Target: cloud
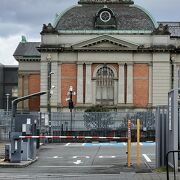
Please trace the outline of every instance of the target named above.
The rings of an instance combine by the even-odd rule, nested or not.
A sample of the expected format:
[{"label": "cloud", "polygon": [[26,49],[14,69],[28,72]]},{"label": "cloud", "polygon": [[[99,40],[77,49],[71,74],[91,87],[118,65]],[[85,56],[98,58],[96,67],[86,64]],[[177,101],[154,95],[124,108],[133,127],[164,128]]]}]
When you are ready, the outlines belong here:
[{"label": "cloud", "polygon": [[141,5],[144,8],[148,10],[157,21],[180,21],[180,16],[179,9],[180,5],[179,4],[179,0],[134,0],[135,4]]},{"label": "cloud", "polygon": [[[53,22],[56,13],[60,12],[73,4],[77,4],[77,0],[1,0],[0,13],[0,36],[7,36],[14,32],[19,33],[18,27],[22,26],[23,24],[22,29],[27,27],[31,28],[31,32],[32,36],[40,32],[43,24],[48,24],[49,22]],[[13,25],[9,28],[8,25]],[[5,29],[6,27],[7,31]]]},{"label": "cloud", "polygon": [[[0,48],[0,61],[4,64],[17,64],[17,63],[12,56],[20,40],[21,35],[25,35],[29,41],[40,41],[40,33],[43,24],[47,24],[50,22],[52,23],[56,13],[59,13],[72,6],[73,5],[77,5],[78,0],[0,0]],[[180,21],[179,4],[179,0],[134,0],[135,4],[139,5],[148,10],[157,21]]]},{"label": "cloud", "polygon": [[[21,34],[18,34],[4,38],[0,37],[0,62],[5,65],[16,65],[19,63],[14,59],[13,54],[18,45],[19,41],[20,43],[21,38]],[[29,39],[29,41],[39,41],[39,39]]]}]

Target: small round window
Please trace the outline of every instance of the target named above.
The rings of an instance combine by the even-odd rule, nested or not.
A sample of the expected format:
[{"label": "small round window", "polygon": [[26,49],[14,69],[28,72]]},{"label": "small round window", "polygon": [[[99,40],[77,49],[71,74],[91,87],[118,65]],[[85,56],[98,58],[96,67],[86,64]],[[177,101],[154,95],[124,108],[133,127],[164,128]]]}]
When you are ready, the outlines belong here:
[{"label": "small round window", "polygon": [[110,12],[106,11],[102,11],[104,12],[101,12],[100,17],[101,21],[106,22],[107,22],[111,19],[111,15]]}]

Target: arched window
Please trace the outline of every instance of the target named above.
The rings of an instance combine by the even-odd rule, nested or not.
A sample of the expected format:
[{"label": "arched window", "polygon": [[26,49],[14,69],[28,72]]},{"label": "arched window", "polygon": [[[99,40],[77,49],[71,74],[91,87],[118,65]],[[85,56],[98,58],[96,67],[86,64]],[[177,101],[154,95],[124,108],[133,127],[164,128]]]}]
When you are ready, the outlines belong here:
[{"label": "arched window", "polygon": [[97,72],[96,77],[96,104],[109,105],[113,105],[114,103],[114,74],[111,68],[107,67],[107,65],[102,66]]}]

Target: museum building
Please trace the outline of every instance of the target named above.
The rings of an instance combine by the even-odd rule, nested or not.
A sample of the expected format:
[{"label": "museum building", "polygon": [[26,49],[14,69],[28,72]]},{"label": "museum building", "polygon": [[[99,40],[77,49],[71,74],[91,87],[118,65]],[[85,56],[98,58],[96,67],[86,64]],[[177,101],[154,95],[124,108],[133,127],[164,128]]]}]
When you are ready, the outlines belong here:
[{"label": "museum building", "polygon": [[82,111],[91,106],[99,104],[118,111],[131,110],[144,110],[151,109],[158,105],[167,105],[168,101],[168,91],[172,88],[179,86],[178,70],[180,65],[180,23],[172,22],[156,22],[152,16],[143,8],[134,4],[133,0],[79,0],[78,4],[56,16],[54,23],[44,24],[41,33],[41,42],[28,42],[23,36],[14,54],[15,59],[19,62],[18,82],[19,90],[19,97],[41,91],[50,91],[51,87],[54,86],[52,97],[45,95],[20,103],[19,108],[33,111],[36,110],[47,111],[48,104],[50,104],[52,111],[68,111],[68,95],[69,87],[73,86],[73,91],[77,93],[73,95],[73,100],[76,111]]}]

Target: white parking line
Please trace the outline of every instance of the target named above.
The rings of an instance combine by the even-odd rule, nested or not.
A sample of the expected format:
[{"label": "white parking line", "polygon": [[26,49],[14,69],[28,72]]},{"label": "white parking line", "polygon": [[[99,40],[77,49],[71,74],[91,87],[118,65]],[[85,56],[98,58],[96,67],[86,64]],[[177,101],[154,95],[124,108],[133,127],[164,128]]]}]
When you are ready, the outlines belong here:
[{"label": "white parking line", "polygon": [[54,156],[50,157],[45,157],[48,159],[62,159],[64,157],[57,156]]},{"label": "white parking line", "polygon": [[150,158],[145,154],[142,154],[146,160],[148,162],[152,162]]},{"label": "white parking line", "polygon": [[67,146],[68,146],[72,143],[68,143],[66,144],[64,145]]},{"label": "white parking line", "polygon": [[54,168],[52,167],[57,168],[55,167],[62,168],[93,168],[91,167],[100,168],[109,168],[113,166],[111,165],[94,165],[86,166],[80,165],[82,166],[38,166],[36,167],[43,168]]},{"label": "white parking line", "polygon": [[80,160],[78,160],[72,163],[79,165],[78,164],[84,163]]},{"label": "white parking line", "polygon": [[72,157],[73,159],[80,158],[84,158],[89,159],[91,157],[87,156],[74,156]]},{"label": "white parking line", "polygon": [[115,158],[117,156],[99,156],[100,160],[102,158]]}]

